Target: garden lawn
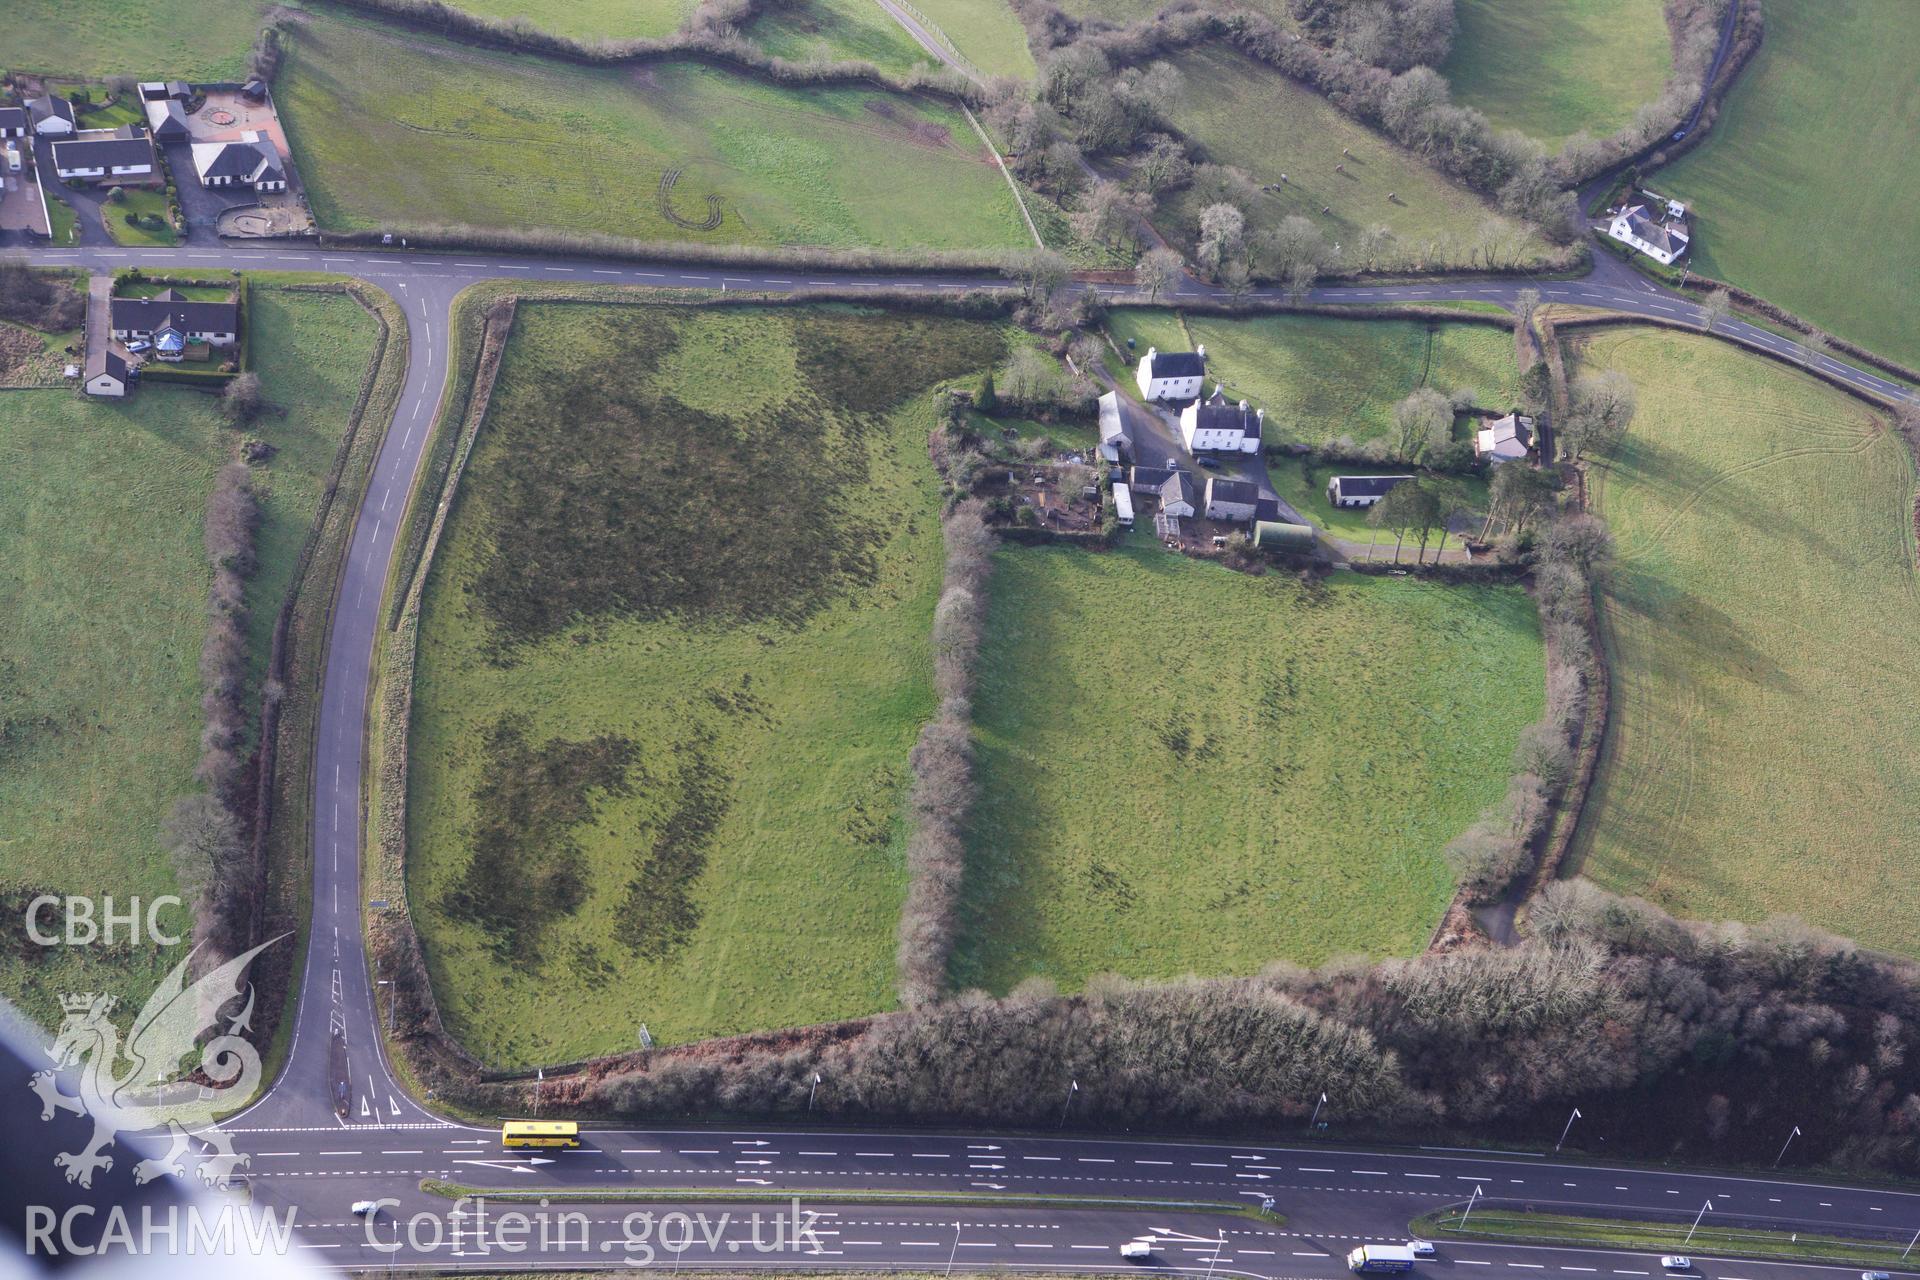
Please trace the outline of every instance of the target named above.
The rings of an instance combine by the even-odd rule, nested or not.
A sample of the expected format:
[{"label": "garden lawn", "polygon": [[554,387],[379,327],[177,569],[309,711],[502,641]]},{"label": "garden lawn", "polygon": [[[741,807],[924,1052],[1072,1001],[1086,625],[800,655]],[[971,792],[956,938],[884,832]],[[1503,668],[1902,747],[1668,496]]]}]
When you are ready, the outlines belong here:
[{"label": "garden lawn", "polygon": [[[199,664],[210,576],[202,546],[203,514],[217,468],[230,457],[240,437],[219,423],[212,396],[152,383],[123,401],[83,398],[67,390],[8,392],[0,405],[0,560],[12,568],[0,578],[0,718],[10,727],[0,747],[0,894],[18,907],[35,892],[150,897],[177,891],[160,839],[161,822],[177,797],[191,791],[201,723]],[[255,471],[264,495],[259,569],[250,588],[256,706],[273,620],[292,581],[298,553],[372,351],[375,324],[350,298],[254,290],[250,321],[255,361],[271,400],[287,412],[263,419],[247,432],[276,446],[274,457]],[[0,952],[0,991],[44,1022],[58,1019],[57,993],[94,988],[138,998],[178,955],[158,948],[75,948],[24,955],[16,947]]]},{"label": "garden lawn", "polygon": [[[1334,476],[1409,475],[1409,468],[1367,467],[1327,464],[1312,467],[1304,457],[1273,457],[1268,462],[1269,476],[1278,495],[1330,535],[1358,543],[1378,543],[1375,559],[1391,559],[1395,540],[1391,530],[1376,530],[1367,523],[1367,509],[1336,508],[1327,500],[1326,485]],[[1477,535],[1488,508],[1488,481],[1476,475],[1432,475],[1426,480],[1450,496],[1459,513],[1449,525],[1451,539],[1466,529]],[[1402,559],[1410,559],[1418,545],[1417,538],[1402,545]],[[1429,547],[1437,547],[1437,535],[1433,537]]]},{"label": "garden lawn", "polygon": [[1012,77],[1025,80],[1035,77],[1036,69],[1023,28],[1007,0],[910,0],[954,45],[988,77]]},{"label": "garden lawn", "polygon": [[[128,187],[122,199],[101,205],[103,225],[117,244],[136,246],[171,246],[178,241],[171,224],[167,222],[168,200],[165,190]],[[158,227],[130,225],[126,220],[129,215],[158,217],[161,221]]]},{"label": "garden lawn", "polygon": [[458,0],[454,7],[485,17],[507,20],[522,19],[536,28],[587,42],[617,41],[639,37],[656,38],[672,35],[696,9],[698,0],[543,0],[537,4],[524,0]]},{"label": "garden lawn", "polygon": [[[1548,249],[1542,240],[1501,217],[1476,194],[1448,180],[1416,156],[1341,113],[1319,94],[1224,46],[1204,46],[1167,59],[1185,74],[1185,89],[1173,122],[1214,161],[1244,169],[1260,185],[1285,183],[1278,192],[1261,194],[1246,211],[1250,231],[1272,226],[1291,214],[1310,218],[1330,242],[1352,251],[1362,230],[1380,224],[1390,229],[1395,239],[1378,266],[1466,263],[1484,227],[1500,223],[1522,262],[1537,259]],[[1197,196],[1188,193],[1173,200],[1171,224],[1187,235],[1198,222]]]},{"label": "garden lawn", "polygon": [[643,1021],[659,1043],[868,1014],[893,1005],[894,942],[905,884],[902,815],[909,750],[932,709],[930,629],[942,573],[938,486],[926,454],[933,409],[920,393],[941,377],[974,375],[1004,349],[996,326],[902,313],[523,304],[423,605],[410,752],[408,895],[449,1029],[483,1059],[516,1066],[630,1049]]},{"label": "garden lawn", "polygon": [[765,9],[746,31],[750,40],[771,55],[802,62],[818,55],[829,60],[850,59],[869,62],[884,70],[901,72],[937,63],[875,0],[807,0],[795,5]]},{"label": "garden lawn", "polygon": [[[1009,189],[961,114],[941,104],[873,89],[783,89],[688,61],[594,69],[447,46],[416,34],[400,38],[358,22],[315,17],[300,27],[275,91],[319,219],[328,228],[458,222],[487,228],[592,231],[651,239],[763,245],[975,249],[1019,247],[1025,234]],[[704,220],[715,196],[721,221],[710,231],[676,225],[662,212],[661,182],[667,172],[680,173],[669,205],[681,219]]]},{"label": "garden lawn", "polygon": [[249,51],[261,26],[266,5],[255,0],[208,3],[203,0],[156,0],[131,5],[120,0],[9,0],[5,12],[8,37],[5,63],[9,70],[93,78],[124,74],[143,79],[168,77],[198,80],[234,80],[246,74]]},{"label": "garden lawn", "polygon": [[1920,335],[1912,321],[1912,283],[1920,277],[1920,235],[1912,212],[1920,205],[1920,166],[1911,162],[1912,140],[1920,134],[1920,30],[1910,0],[1770,0],[1765,41],[1723,104],[1718,123],[1701,147],[1648,180],[1659,190],[1687,201],[1693,221],[1693,270],[1742,286],[1828,330],[1912,367],[1920,364]]},{"label": "garden lawn", "polygon": [[1555,150],[1568,137],[1583,130],[1601,138],[1630,123],[1639,107],[1658,98],[1672,67],[1672,50],[1660,0],[1456,0],[1456,30],[1450,56],[1440,69],[1450,82],[1454,102],[1480,110],[1495,125],[1527,132]]},{"label": "garden lawn", "polygon": [[1912,955],[1920,951],[1920,897],[1906,889],[1920,818],[1920,595],[1916,588],[1911,517],[1915,478],[1904,446],[1867,407],[1807,377],[1704,338],[1622,328],[1593,336],[1577,367],[1623,369],[1638,386],[1639,411],[1617,459],[1597,472],[1596,502],[1615,535],[1620,563],[1604,601],[1613,672],[1613,709],[1598,781],[1586,807],[1575,851],[1585,873],[1609,889],[1644,896],[1676,914],[1752,920],[1787,912],[1877,947]]},{"label": "garden lawn", "polygon": [[1418,953],[1450,900],[1454,884],[1440,848],[1504,792],[1517,733],[1541,714],[1543,658],[1534,606],[1520,590],[1342,575],[1313,590],[1282,574],[1255,578],[1166,552],[1138,533],[1109,555],[1051,546],[998,552],[976,714],[982,796],[973,817],[956,982],[1002,992],[1035,975],[1074,989],[1104,971],[1139,979],[1253,973],[1277,959],[1312,965],[1340,955],[1392,956]]},{"label": "garden lawn", "polygon": [[1505,410],[1516,402],[1519,378],[1511,332],[1488,325],[1417,320],[1363,320],[1311,315],[1275,315],[1241,320],[1199,315],[1185,316],[1163,309],[1124,309],[1111,312],[1108,323],[1121,350],[1132,337],[1136,359],[1151,347],[1183,351],[1206,346],[1208,386],[1220,381],[1229,394],[1266,410],[1265,437],[1268,443],[1318,443],[1347,436],[1359,443],[1393,434],[1392,407],[1423,384],[1448,394],[1469,389],[1480,406]]}]

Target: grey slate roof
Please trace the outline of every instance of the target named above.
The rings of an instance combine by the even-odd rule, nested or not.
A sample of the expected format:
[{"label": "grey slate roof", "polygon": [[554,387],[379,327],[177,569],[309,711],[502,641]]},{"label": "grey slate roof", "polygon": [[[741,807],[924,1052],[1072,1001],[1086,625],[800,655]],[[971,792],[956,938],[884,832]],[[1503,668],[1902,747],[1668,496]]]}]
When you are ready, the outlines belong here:
[{"label": "grey slate roof", "polygon": [[1208,481],[1206,504],[1210,507],[1217,502],[1234,503],[1256,505],[1260,496],[1258,487],[1251,482],[1211,476]]},{"label": "grey slate roof", "polygon": [[24,130],[30,126],[31,118],[29,112],[23,107],[0,106],[0,130]]},{"label": "grey slate roof", "polygon": [[96,140],[59,139],[52,142],[55,169],[110,168],[117,166],[153,165],[154,161],[152,143],[147,137],[115,138]]},{"label": "grey slate roof", "polygon": [[1256,440],[1260,438],[1260,417],[1244,402],[1229,402],[1217,385],[1214,393],[1195,407],[1197,430],[1239,431],[1245,436]]},{"label": "grey slate roof", "polygon": [[1191,475],[1183,471],[1174,473],[1161,488],[1160,492],[1163,505],[1181,501],[1197,508],[1198,502],[1198,493]]},{"label": "grey slate roof", "polygon": [[26,108],[36,123],[55,116],[71,124],[76,123],[76,116],[70,100],[49,95],[27,101]]},{"label": "grey slate roof", "polygon": [[103,373],[107,373],[124,383],[128,376],[128,366],[125,360],[115,352],[109,349],[103,348],[98,351],[89,351],[85,367],[85,376],[88,381]]},{"label": "grey slate roof", "polygon": [[190,301],[181,299],[176,291],[170,289],[153,299],[116,298],[111,301],[111,328],[117,331],[149,332],[160,329],[170,322],[187,332],[238,333],[238,305],[232,301]]},{"label": "grey slate roof", "polygon": [[1336,476],[1343,497],[1370,497],[1383,496],[1399,484],[1414,477],[1406,475],[1387,476]]},{"label": "grey slate roof", "polygon": [[1197,353],[1191,352],[1174,353],[1156,351],[1151,358],[1149,369],[1150,375],[1155,378],[1176,378],[1204,376],[1205,368],[1204,358]]}]

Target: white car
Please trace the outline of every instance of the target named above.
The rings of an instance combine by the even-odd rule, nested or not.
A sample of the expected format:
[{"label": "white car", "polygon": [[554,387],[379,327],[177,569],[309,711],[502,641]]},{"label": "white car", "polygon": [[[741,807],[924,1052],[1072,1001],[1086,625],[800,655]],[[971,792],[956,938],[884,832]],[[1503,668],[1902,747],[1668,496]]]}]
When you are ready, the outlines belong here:
[{"label": "white car", "polygon": [[1693,1265],[1689,1257],[1682,1255],[1664,1255],[1660,1260],[1663,1268],[1668,1271],[1677,1272],[1688,1272],[1693,1269]]},{"label": "white car", "polygon": [[1131,1262],[1143,1262],[1151,1259],[1155,1243],[1152,1237],[1144,1237],[1127,1242],[1121,1246],[1119,1252],[1122,1259]]},{"label": "white car", "polygon": [[1421,1239],[1413,1239],[1408,1241],[1407,1246],[1410,1251],[1415,1257],[1428,1258],[1436,1256],[1437,1252],[1435,1245],[1429,1241]]},{"label": "white car", "polygon": [[351,1209],[352,1216],[361,1217],[378,1216],[379,1208],[377,1202],[369,1200],[353,1202]]}]

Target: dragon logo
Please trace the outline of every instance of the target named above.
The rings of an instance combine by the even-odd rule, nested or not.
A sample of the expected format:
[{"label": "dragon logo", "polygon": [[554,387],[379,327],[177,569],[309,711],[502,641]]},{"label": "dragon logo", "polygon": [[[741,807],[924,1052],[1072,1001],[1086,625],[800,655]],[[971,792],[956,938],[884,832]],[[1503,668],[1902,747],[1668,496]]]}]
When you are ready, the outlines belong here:
[{"label": "dragon logo", "polygon": [[[110,995],[63,995],[64,1022],[48,1052],[55,1067],[34,1073],[29,1085],[42,1101],[41,1120],[50,1122],[60,1110],[93,1120],[92,1138],[81,1150],[55,1155],[69,1182],[90,1188],[95,1170],[111,1170],[114,1158],[103,1153],[118,1134],[165,1130],[172,1136],[166,1154],[134,1165],[134,1179],[141,1184],[165,1174],[184,1175],[181,1159],[190,1152],[190,1131],[209,1146],[198,1166],[202,1181],[221,1186],[251,1157],[234,1152],[230,1136],[213,1124],[215,1114],[252,1093],[262,1075],[259,1052],[240,1033],[249,1030],[255,994],[250,983],[245,984],[245,1007],[228,1019],[225,1032],[200,1041],[222,1021],[222,1010],[242,995],[243,976],[256,954],[287,936],[281,935],[223,964],[188,985],[185,977],[197,947],[162,980],[138,1015],[124,1043],[110,1016],[116,1001]],[[57,1073],[73,1071],[77,1090],[71,1096],[60,1090]],[[210,1087],[194,1082],[181,1060],[192,1057]]]}]

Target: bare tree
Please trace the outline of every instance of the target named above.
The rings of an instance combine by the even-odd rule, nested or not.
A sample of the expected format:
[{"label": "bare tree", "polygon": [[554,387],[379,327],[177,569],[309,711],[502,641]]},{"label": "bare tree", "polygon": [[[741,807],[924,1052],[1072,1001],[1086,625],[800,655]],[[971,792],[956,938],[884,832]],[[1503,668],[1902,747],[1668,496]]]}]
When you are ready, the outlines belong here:
[{"label": "bare tree", "polygon": [[1622,371],[1610,369],[1582,374],[1570,387],[1569,406],[1560,434],[1575,461],[1588,452],[1606,452],[1615,446],[1633,419],[1637,406],[1637,394],[1630,378]]},{"label": "bare tree", "polygon": [[1221,202],[1204,207],[1199,217],[1199,238],[1196,248],[1196,257],[1201,266],[1211,273],[1218,272],[1223,263],[1244,257],[1245,218],[1241,210],[1233,204]]},{"label": "bare tree", "polygon": [[1453,418],[1451,401],[1433,387],[1420,387],[1394,406],[1394,417],[1397,433],[1397,456],[1407,461],[1417,461],[1430,450],[1444,447],[1450,437]]},{"label": "bare tree", "polygon": [[1700,323],[1707,332],[1713,332],[1728,319],[1731,308],[1730,296],[1723,290],[1713,290],[1706,294],[1700,304]]},{"label": "bare tree", "polygon": [[261,412],[265,404],[262,384],[257,372],[246,371],[233,378],[223,390],[220,402],[221,413],[230,425],[243,426],[250,422]]},{"label": "bare tree", "polygon": [[1542,300],[1538,289],[1524,288],[1516,293],[1512,306],[1516,325],[1523,330],[1530,328],[1535,314]]},{"label": "bare tree", "polygon": [[1177,290],[1185,270],[1184,261],[1176,251],[1165,247],[1157,247],[1144,254],[1135,268],[1136,283],[1146,290],[1151,300],[1158,301],[1163,294],[1169,294]]}]

